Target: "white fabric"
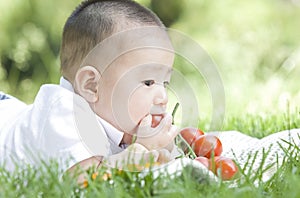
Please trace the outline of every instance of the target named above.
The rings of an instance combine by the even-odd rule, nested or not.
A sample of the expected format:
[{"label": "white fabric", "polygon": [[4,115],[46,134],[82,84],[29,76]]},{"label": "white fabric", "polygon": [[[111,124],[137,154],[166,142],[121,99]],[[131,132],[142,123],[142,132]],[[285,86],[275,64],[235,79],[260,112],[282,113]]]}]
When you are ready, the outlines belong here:
[{"label": "white fabric", "polygon": [[[15,98],[11,98],[9,99],[1,100],[0,103],[0,130],[1,128],[1,127],[6,121],[15,120],[18,116],[19,112],[23,110],[23,109],[27,107],[27,105],[19,100]],[[1,133],[1,130],[0,131]]]},{"label": "white fabric", "polygon": [[108,137],[112,142],[112,143],[116,145],[120,145],[122,139],[124,135],[124,133],[118,130],[109,123],[101,118],[102,117],[98,117],[99,122],[100,122],[105,130]]},{"label": "white fabric", "polygon": [[[100,123],[103,127],[109,139],[116,145],[120,145],[122,139],[124,135],[124,133],[118,130],[109,123],[101,118],[102,117],[97,116],[97,118]],[[67,89],[72,92],[74,92],[74,90],[72,84],[63,77],[61,77],[60,80],[60,86],[61,86]]]},{"label": "white fabric", "polygon": [[74,92],[74,90],[72,84],[67,80],[63,77],[61,77],[60,80],[60,86],[72,92]]},{"label": "white fabric", "polygon": [[[160,166],[155,166],[150,169],[153,171],[153,177],[155,178],[163,176],[171,176],[175,177],[176,176],[180,176],[183,172],[188,166],[192,167],[194,171],[191,173],[195,174],[191,177],[196,177],[198,181],[216,183],[220,180],[219,179],[213,172],[209,171],[208,170],[205,166],[197,161],[193,160],[189,158],[180,158],[171,161],[167,163]],[[149,169],[145,169],[140,175],[142,177],[147,176]]]},{"label": "white fabric", "polygon": [[220,140],[223,146],[223,150],[222,155],[233,159],[239,164],[241,168],[245,168],[245,172],[250,171],[254,176],[261,167],[266,170],[262,175],[262,180],[265,181],[269,180],[286,159],[287,155],[295,156],[297,151],[294,146],[300,147],[300,129],[293,129],[277,132],[276,132],[261,139],[255,138],[236,131],[211,132],[211,134],[216,135]]},{"label": "white fabric", "polygon": [[[14,159],[19,165],[21,161],[35,165],[40,157],[46,160],[53,158],[59,159],[61,163],[60,167],[64,170],[78,162],[95,155],[93,147],[91,152],[90,145],[86,145],[86,141],[81,141],[84,137],[84,133],[95,134],[102,139],[97,139],[99,146],[95,149],[102,150],[96,155],[107,156],[110,152],[109,142],[103,128],[95,118],[96,122],[91,123],[90,119],[93,113],[84,99],[68,90],[58,85],[43,85],[40,89],[32,105],[27,105],[15,99],[1,100],[0,105],[0,162],[5,163],[5,167],[9,170],[14,170]],[[83,132],[78,129],[85,128],[86,132]],[[74,111],[80,111],[80,116],[76,116],[78,113]],[[81,123],[79,119],[84,119]],[[97,123],[96,127],[90,125],[94,125]]]}]

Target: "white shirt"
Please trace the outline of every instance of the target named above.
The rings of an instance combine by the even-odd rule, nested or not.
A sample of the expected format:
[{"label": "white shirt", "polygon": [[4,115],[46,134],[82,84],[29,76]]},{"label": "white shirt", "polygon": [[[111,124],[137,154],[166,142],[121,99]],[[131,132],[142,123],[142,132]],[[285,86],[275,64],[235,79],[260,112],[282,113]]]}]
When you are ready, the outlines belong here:
[{"label": "white shirt", "polygon": [[95,155],[105,156],[113,154],[123,150],[119,145],[124,133],[118,131],[108,123],[94,114],[85,100],[81,97],[73,92],[71,84],[62,78],[61,85],[43,85],[40,89],[32,105],[27,105],[16,99],[8,99],[0,101],[0,162],[5,163],[5,167],[9,170],[14,170],[14,159],[19,166],[23,162],[28,163],[33,165],[38,164],[40,158],[44,160],[54,159],[58,159],[59,166],[64,170],[81,161]]},{"label": "white shirt", "polygon": [[[120,145],[122,139],[124,135],[124,133],[118,130],[109,123],[100,117],[98,115],[97,118],[99,122],[103,127],[106,133],[106,134],[111,141],[116,145]],[[65,79],[66,78],[61,77],[60,80],[60,86],[61,86],[67,89],[72,92],[74,92],[74,90],[70,82]],[[114,152],[112,151],[112,153],[116,153]]]}]

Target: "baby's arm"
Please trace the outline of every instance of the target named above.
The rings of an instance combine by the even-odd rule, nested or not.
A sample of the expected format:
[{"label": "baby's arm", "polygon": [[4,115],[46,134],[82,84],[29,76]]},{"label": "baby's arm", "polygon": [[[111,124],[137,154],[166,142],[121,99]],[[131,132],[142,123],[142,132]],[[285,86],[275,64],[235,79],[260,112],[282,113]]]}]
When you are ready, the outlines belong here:
[{"label": "baby's arm", "polygon": [[94,156],[92,157],[91,157],[81,161],[74,165],[66,171],[66,172],[72,176],[76,176],[77,178],[77,182],[78,184],[82,184],[86,179],[87,174],[86,171],[91,168],[95,167],[99,167],[103,159],[103,157],[101,156]]},{"label": "baby's arm", "polygon": [[134,143],[127,148],[123,151],[117,154],[106,157],[106,158],[99,156],[98,157],[94,156],[77,163],[66,171],[71,174],[76,176],[78,175],[77,181],[80,185],[86,180],[87,174],[87,170],[91,168],[95,168],[94,172],[100,165],[109,168],[116,168],[126,170],[128,165],[140,165],[141,163],[145,164],[153,162],[163,162],[169,157],[167,153],[161,151],[153,150],[150,151],[143,146],[137,143]]},{"label": "baby's arm", "polygon": [[141,160],[144,164],[152,162],[166,163],[172,159],[171,152],[174,148],[174,139],[179,132],[176,127],[172,125],[172,118],[170,115],[166,115],[157,127],[153,128],[151,126],[152,117],[149,115],[143,119],[140,125],[138,130],[136,142],[131,145],[123,151],[117,154],[106,157],[108,158],[100,157],[91,157],[80,162],[79,162],[66,171],[74,175],[77,170],[82,170],[78,177],[78,183],[83,183],[87,175],[86,174],[86,170],[93,167],[106,166],[109,168],[117,168],[126,170],[126,166],[129,164],[140,164]]}]

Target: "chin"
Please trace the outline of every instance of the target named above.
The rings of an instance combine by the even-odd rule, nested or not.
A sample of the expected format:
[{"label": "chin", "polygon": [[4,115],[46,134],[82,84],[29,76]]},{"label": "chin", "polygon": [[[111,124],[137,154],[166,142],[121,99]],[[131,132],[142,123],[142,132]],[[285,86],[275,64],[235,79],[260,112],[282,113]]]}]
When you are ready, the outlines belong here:
[{"label": "chin", "polygon": [[126,133],[131,134],[131,135],[136,134],[138,126],[138,125],[134,126],[129,126],[123,127],[120,129],[119,130]]},{"label": "chin", "polygon": [[135,127],[134,125],[134,128],[131,129],[129,133],[132,134],[136,134],[137,133],[138,125],[138,123]]},{"label": "chin", "polygon": [[129,127],[129,124],[126,129],[128,129],[125,131],[131,134],[136,134],[139,126],[141,122],[145,116],[143,116],[143,117],[138,120],[138,119],[134,121],[132,119],[132,122]]}]

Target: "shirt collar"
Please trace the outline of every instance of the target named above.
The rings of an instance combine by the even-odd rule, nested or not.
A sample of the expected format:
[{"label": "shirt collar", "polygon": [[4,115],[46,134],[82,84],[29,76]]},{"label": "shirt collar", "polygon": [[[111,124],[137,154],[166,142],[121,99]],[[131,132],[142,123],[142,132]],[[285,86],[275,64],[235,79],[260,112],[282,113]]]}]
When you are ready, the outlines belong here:
[{"label": "shirt collar", "polygon": [[[122,138],[123,140],[124,133],[118,130],[109,123],[100,117],[96,115],[99,122],[103,127],[109,139],[115,144],[119,146],[121,143]],[[63,77],[61,77],[60,80],[60,86],[72,92],[74,92],[74,90],[72,84],[67,80]]]},{"label": "shirt collar", "polygon": [[67,80],[63,77],[61,77],[60,80],[60,86],[72,92],[74,92],[74,90],[72,84]]},{"label": "shirt collar", "polygon": [[108,137],[113,143],[119,146],[120,145],[124,135],[125,134],[114,127],[109,123],[103,119],[101,117],[97,116],[98,120],[102,125],[104,129],[105,130]]}]

